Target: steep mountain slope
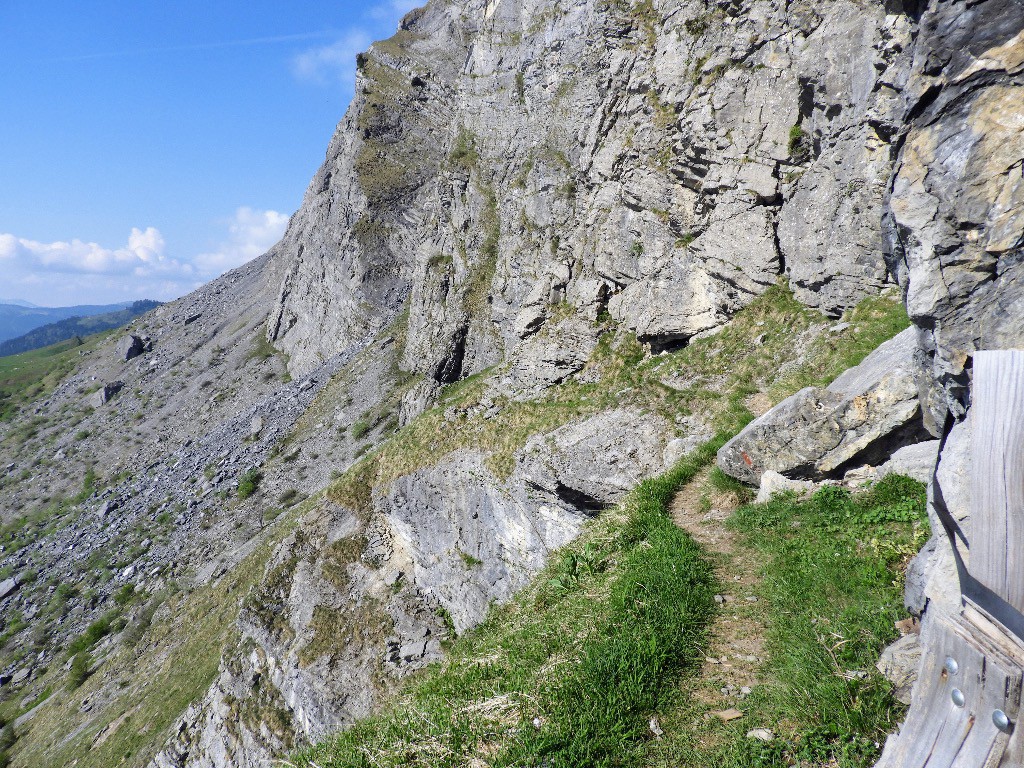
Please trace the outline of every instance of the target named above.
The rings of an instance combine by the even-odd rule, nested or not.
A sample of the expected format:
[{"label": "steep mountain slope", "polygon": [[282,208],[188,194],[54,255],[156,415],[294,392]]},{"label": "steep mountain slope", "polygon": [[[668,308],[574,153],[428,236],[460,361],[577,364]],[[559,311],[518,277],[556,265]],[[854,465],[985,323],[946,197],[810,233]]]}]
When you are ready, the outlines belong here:
[{"label": "steep mountain slope", "polygon": [[666,0],[435,0],[404,18],[397,35],[358,57],[356,97],[283,240],[263,257],[134,322],[128,333],[152,341],[148,351],[118,337],[92,351],[55,391],[0,429],[3,649],[4,718],[17,718],[13,765],[254,766],[370,714],[408,673],[442,656],[444,639],[481,621],[492,602],[507,600],[601,509],[754,407],[830,377],[901,327],[897,280],[921,334],[923,428],[936,429],[947,403],[961,410],[970,351],[980,344],[1016,344],[1017,265],[1021,247],[1020,4],[1014,0],[933,4]]}]

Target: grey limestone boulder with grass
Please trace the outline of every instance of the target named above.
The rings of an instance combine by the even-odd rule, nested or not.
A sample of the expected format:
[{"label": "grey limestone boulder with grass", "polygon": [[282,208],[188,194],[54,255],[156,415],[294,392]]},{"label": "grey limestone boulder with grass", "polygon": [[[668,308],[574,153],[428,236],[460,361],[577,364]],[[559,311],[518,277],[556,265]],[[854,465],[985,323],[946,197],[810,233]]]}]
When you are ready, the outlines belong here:
[{"label": "grey limestone boulder with grass", "polygon": [[546,434],[532,437],[523,449],[520,461],[525,480],[532,487],[544,490],[581,508],[597,510],[618,501],[641,480],[661,470],[670,430],[669,425],[660,417],[626,408],[603,412],[588,419],[571,423]]},{"label": "grey limestone boulder with grass", "polygon": [[88,404],[94,408],[98,408],[106,404],[117,394],[122,390],[124,386],[123,382],[116,381],[109,383],[105,383],[88,398]]},{"label": "grey limestone boulder with grass", "polygon": [[895,449],[930,437],[923,426],[919,398],[916,328],[909,328],[881,345],[860,364],[844,373],[825,388],[808,387],[790,397],[750,424],[718,452],[717,464],[724,472],[749,484],[757,484],[763,473],[770,470],[792,478],[821,479],[841,474],[843,469],[858,464],[875,464],[885,460]]}]

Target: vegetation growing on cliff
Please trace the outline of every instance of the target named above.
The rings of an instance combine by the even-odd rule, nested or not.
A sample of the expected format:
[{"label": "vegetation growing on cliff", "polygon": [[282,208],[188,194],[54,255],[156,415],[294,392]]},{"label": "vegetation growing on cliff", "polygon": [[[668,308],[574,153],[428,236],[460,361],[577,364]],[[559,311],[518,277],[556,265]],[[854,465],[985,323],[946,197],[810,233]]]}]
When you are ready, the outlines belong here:
[{"label": "vegetation growing on cliff", "polygon": [[[532,585],[451,646],[448,661],[424,672],[381,714],[295,758],[298,765],[322,768],[368,768],[372,766],[673,766],[746,768],[801,764],[849,767],[870,765],[903,710],[872,665],[903,614],[900,575],[925,530],[924,489],[919,483],[893,476],[858,494],[827,486],[805,501],[791,495],[739,509],[729,524],[741,535],[742,545],[761,565],[759,584],[745,605],[767,633],[766,658],[760,659],[761,684],[724,720],[715,710],[716,678],[701,672],[715,610],[714,591],[731,589],[729,583],[716,582],[710,557],[666,514],[675,493],[712,460],[724,436],[703,445],[666,475],[642,483],[620,507],[597,520],[581,538],[557,554]],[[747,735],[757,725],[768,740]],[[718,556],[719,578],[730,565]]]},{"label": "vegetation growing on cliff", "polygon": [[[910,323],[897,297],[867,298],[847,316],[848,327],[836,333],[827,332],[821,315],[799,303],[784,284],[772,288],[741,312],[715,336],[695,341],[672,354],[650,356],[631,334],[618,333],[611,320],[604,320],[605,331],[582,376],[546,391],[540,398],[521,401],[490,392],[489,385],[499,371],[486,371],[447,387],[438,407],[424,414],[346,472],[328,492],[333,499],[355,508],[367,507],[370,490],[437,461],[441,457],[460,448],[474,448],[488,453],[487,466],[499,477],[507,477],[514,465],[514,456],[531,435],[549,431],[572,420],[619,406],[631,406],[661,414],[672,424],[696,415],[715,429],[726,428],[747,399],[760,393],[774,404],[803,386],[826,384]],[[484,400],[498,406],[497,415],[485,415]]]},{"label": "vegetation growing on cliff", "polygon": [[493,765],[533,765],[542,758],[551,766],[607,765],[636,750],[644,734],[643,714],[658,704],[674,671],[693,668],[699,662],[705,627],[714,610],[714,583],[710,563],[694,542],[667,517],[667,506],[677,488],[713,459],[723,437],[707,444],[664,476],[643,482],[616,510],[599,520],[582,539],[563,550],[511,604],[496,610],[482,627],[463,636],[450,650],[449,660],[422,677],[392,708],[304,755],[298,762],[308,766],[464,766],[472,757],[489,756]]}]

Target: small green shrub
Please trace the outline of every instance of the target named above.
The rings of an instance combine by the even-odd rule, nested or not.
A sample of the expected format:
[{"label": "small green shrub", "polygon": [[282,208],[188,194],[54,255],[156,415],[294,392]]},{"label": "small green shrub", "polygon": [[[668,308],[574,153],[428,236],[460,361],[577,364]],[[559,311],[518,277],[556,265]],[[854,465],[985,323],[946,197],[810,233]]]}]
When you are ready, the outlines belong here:
[{"label": "small green shrub", "polygon": [[479,159],[479,154],[475,147],[475,138],[473,134],[465,129],[461,129],[457,137],[449,159],[452,164],[461,166],[465,168],[469,168],[475,165]]},{"label": "small green shrub", "polygon": [[352,438],[356,440],[364,438],[372,429],[372,425],[366,420],[361,419],[352,424]]},{"label": "small green shrub", "polygon": [[135,589],[132,584],[126,584],[114,594],[114,602],[120,607],[125,606],[134,600],[136,596]]},{"label": "small green shrub", "polygon": [[263,476],[259,470],[254,468],[247,471],[240,477],[238,487],[237,494],[239,499],[246,499],[253,495],[258,488]]},{"label": "small green shrub", "polygon": [[477,567],[483,564],[483,561],[464,551],[459,550],[458,554],[465,565],[469,568]]},{"label": "small green shrub", "polygon": [[89,678],[92,661],[91,655],[88,652],[83,650],[74,655],[67,679],[67,686],[68,690],[74,690],[78,688]]},{"label": "small green shrub", "polygon": [[284,510],[280,508],[267,508],[262,515],[262,520],[264,525],[268,525],[275,520],[282,514]]},{"label": "small green shrub", "polygon": [[790,153],[791,159],[799,163],[806,162],[809,156],[808,138],[801,126],[797,124],[792,126],[789,132],[789,144],[788,148]]},{"label": "small green shrub", "polygon": [[81,652],[89,650],[101,640],[112,632],[112,624],[118,613],[111,611],[90,624],[84,632],[71,642],[68,648],[69,655],[76,655]]}]

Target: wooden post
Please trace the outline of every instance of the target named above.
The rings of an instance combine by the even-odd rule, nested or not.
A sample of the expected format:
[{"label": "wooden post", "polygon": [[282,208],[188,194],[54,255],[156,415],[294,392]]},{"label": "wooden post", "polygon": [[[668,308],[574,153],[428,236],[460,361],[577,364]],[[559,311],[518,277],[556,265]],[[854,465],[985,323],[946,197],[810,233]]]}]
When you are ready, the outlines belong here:
[{"label": "wooden post", "polygon": [[966,542],[956,538],[946,542],[959,558],[962,606],[957,615],[931,615],[926,620],[925,652],[907,721],[889,741],[876,768],[1019,768],[1024,765],[1024,732],[1021,705],[1024,676],[1024,474],[1024,351],[977,351],[973,366],[971,459],[971,519]]},{"label": "wooden post", "polygon": [[974,355],[974,378],[972,400],[972,511],[969,570],[975,579],[1008,605],[985,607],[1008,626],[1016,624],[1005,611],[1024,612],[1024,350],[980,351]]}]

